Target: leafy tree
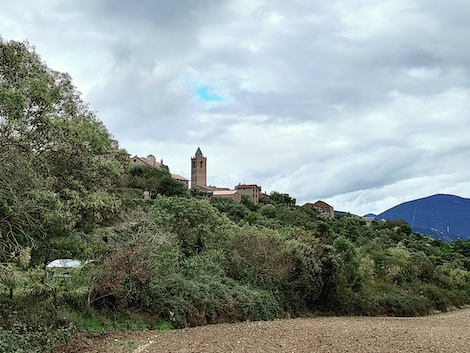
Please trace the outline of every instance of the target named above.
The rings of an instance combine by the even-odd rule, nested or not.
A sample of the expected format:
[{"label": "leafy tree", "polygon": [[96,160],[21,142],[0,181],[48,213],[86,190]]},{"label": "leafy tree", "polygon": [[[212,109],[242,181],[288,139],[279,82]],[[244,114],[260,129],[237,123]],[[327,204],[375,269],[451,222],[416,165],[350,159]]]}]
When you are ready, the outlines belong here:
[{"label": "leafy tree", "polygon": [[249,217],[251,213],[249,209],[243,204],[231,199],[220,197],[214,196],[210,198],[210,203],[215,207],[221,212],[225,213],[233,222],[238,222]]},{"label": "leafy tree", "polygon": [[230,276],[240,281],[254,283],[255,285],[276,284],[280,284],[287,281],[293,275],[295,262],[284,252],[285,244],[277,232],[269,231],[260,231],[252,227],[245,226],[237,231],[230,243],[228,272]]},{"label": "leafy tree", "polygon": [[163,176],[158,182],[155,189],[156,193],[165,196],[173,196],[188,197],[189,195],[188,188],[181,182],[172,178],[171,176]]},{"label": "leafy tree", "polygon": [[131,187],[140,189],[144,191],[150,191],[151,194],[155,194],[158,192],[156,190],[159,183],[163,178],[167,177],[171,178],[171,175],[169,171],[168,167],[164,166],[158,167],[153,167],[149,165],[138,165],[130,168],[129,173],[128,185]]},{"label": "leafy tree", "polygon": [[257,211],[258,208],[257,205],[253,203],[248,195],[241,195],[241,203],[247,207],[250,211]]},{"label": "leafy tree", "polygon": [[289,194],[285,193],[281,193],[276,191],[272,191],[269,196],[270,199],[273,203],[277,205],[290,206],[295,206],[296,202],[296,199],[291,197]]},{"label": "leafy tree", "polygon": [[293,284],[296,289],[307,303],[311,304],[318,299],[322,291],[323,283],[321,269],[316,260],[313,247],[291,239],[287,244],[287,252],[295,264],[295,273],[289,281],[289,283]]},{"label": "leafy tree", "polygon": [[325,245],[320,247],[319,252],[319,263],[321,270],[321,276],[323,284],[321,294],[321,302],[326,303],[332,294],[336,293],[338,286],[339,276],[341,269],[341,260],[340,256],[336,253],[334,248],[330,245]]},{"label": "leafy tree", "polygon": [[276,216],[276,207],[270,204],[265,204],[267,205],[262,206],[260,210],[260,213],[264,216],[270,218],[275,218]]},{"label": "leafy tree", "polygon": [[197,188],[191,188],[190,191],[190,196],[194,198],[201,199],[207,199],[211,198],[212,194],[212,192],[204,191]]},{"label": "leafy tree", "polygon": [[[74,228],[89,231],[98,224],[114,216],[119,210],[120,202],[114,191],[120,186],[128,157],[91,110],[81,99],[69,75],[49,69],[29,44],[0,39],[0,235],[0,257],[5,259],[25,246],[31,246],[33,257],[41,256],[45,263],[49,258],[47,251],[53,246],[55,238],[65,236]],[[46,252],[38,255],[39,243]]]},{"label": "leafy tree", "polygon": [[319,221],[316,225],[316,229],[320,236],[321,237],[325,239],[329,239],[331,238],[333,234],[333,230],[331,226],[327,223],[323,221]]},{"label": "leafy tree", "polygon": [[339,236],[341,237],[336,238],[333,245],[337,252],[341,255],[343,262],[342,273],[344,277],[346,286],[350,288],[354,291],[359,291],[362,287],[363,274],[360,268],[360,263],[358,255],[357,249],[354,245],[349,239],[344,236]]},{"label": "leafy tree", "polygon": [[159,197],[155,201],[148,215],[163,229],[177,235],[184,255],[189,256],[196,254],[203,250],[207,241],[212,237],[216,237],[224,228],[230,224],[228,219],[224,217],[207,201],[187,198],[173,197]]}]

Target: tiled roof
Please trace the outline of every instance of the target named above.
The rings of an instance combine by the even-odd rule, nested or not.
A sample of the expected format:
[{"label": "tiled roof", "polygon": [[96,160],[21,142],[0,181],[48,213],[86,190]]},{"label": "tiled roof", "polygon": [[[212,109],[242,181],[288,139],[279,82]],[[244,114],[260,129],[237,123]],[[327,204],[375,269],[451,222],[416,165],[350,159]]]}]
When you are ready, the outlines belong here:
[{"label": "tiled roof", "polygon": [[234,187],[237,189],[250,188],[250,189],[254,187],[259,188],[261,188],[258,185],[254,184],[240,184]]},{"label": "tiled roof", "polygon": [[132,159],[137,159],[143,162],[144,163],[149,165],[153,167],[160,167],[161,165],[161,163],[155,161],[155,162],[146,157],[140,157],[136,155],[137,156],[132,157]]},{"label": "tiled roof", "polygon": [[172,174],[172,178],[179,180],[188,181],[189,181],[189,180],[182,176],[177,174]]},{"label": "tiled roof", "polygon": [[[152,167],[158,168],[162,166],[164,164],[155,161],[153,156],[151,155],[148,157],[152,157],[152,158],[144,157],[140,157],[136,155],[135,156],[130,158],[133,160],[139,160],[139,161]],[[189,183],[189,180],[182,176],[177,174],[172,174],[172,178],[183,181],[188,181]]]},{"label": "tiled roof", "polygon": [[237,190],[217,190],[212,192],[214,196],[231,195],[235,194],[239,191]]},{"label": "tiled roof", "polygon": [[196,152],[195,155],[196,156],[203,156],[201,149],[198,147]]}]

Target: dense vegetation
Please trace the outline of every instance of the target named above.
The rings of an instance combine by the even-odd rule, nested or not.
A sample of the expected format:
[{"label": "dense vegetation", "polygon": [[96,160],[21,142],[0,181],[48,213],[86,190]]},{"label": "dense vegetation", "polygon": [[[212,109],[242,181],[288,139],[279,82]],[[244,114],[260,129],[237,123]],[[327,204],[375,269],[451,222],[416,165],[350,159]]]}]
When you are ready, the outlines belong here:
[{"label": "dense vegetation", "polygon": [[[414,233],[404,221],[374,222],[367,224],[356,216],[348,214],[329,219],[313,211],[295,205],[295,198],[273,191],[269,200],[257,206],[245,198],[239,203],[195,191],[190,193],[173,180],[167,169],[129,168],[127,155],[79,97],[68,76],[49,70],[28,44],[0,40],[0,352],[39,352],[78,330],[101,331],[107,329],[168,328],[247,320],[268,320],[314,313],[348,315],[424,315],[436,310],[443,311],[470,303],[470,241],[450,243]],[[60,281],[51,279],[45,265],[58,257],[93,260]],[[152,191],[153,199],[143,200],[143,190]]]}]

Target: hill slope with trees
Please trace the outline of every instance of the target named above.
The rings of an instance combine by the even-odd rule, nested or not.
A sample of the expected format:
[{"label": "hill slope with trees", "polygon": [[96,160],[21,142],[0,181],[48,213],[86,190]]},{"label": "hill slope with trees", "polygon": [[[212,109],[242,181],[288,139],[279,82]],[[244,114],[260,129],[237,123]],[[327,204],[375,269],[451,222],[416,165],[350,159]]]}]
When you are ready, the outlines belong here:
[{"label": "hill slope with trees", "polygon": [[[200,192],[183,190],[172,182],[168,172],[130,168],[128,156],[80,97],[69,76],[49,69],[29,44],[0,39],[0,308],[0,352],[42,352],[78,331],[102,332],[108,330],[184,327],[214,323],[294,317],[314,312],[343,315],[389,315],[412,316],[470,304],[470,241],[447,242],[415,233],[404,220],[367,223],[347,213],[328,220],[312,210],[299,207],[289,195],[274,191],[266,203],[255,205],[245,198],[239,203]],[[45,266],[49,261],[63,258],[84,260],[82,267],[57,273]],[[143,200],[143,190],[153,190],[156,199]]]}]

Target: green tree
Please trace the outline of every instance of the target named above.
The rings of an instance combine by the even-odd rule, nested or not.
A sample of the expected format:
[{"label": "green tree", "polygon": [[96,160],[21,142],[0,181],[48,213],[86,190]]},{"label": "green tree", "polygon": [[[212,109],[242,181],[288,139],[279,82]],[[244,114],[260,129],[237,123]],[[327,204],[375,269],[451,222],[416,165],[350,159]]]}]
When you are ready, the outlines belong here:
[{"label": "green tree", "polygon": [[131,187],[140,189],[143,191],[150,191],[151,194],[155,194],[158,192],[156,190],[159,183],[163,178],[167,177],[171,178],[171,175],[169,171],[168,167],[164,166],[158,167],[153,167],[149,165],[138,165],[130,168],[129,173],[128,185]]},{"label": "green tree", "polygon": [[165,196],[171,196],[188,197],[189,193],[188,188],[181,182],[172,178],[171,176],[163,176],[158,182],[155,189],[156,193]]},{"label": "green tree", "polygon": [[276,191],[272,191],[269,196],[269,197],[273,203],[277,205],[290,206],[295,206],[296,204],[296,199],[291,197],[289,194],[285,193],[281,193]]},{"label": "green tree", "polygon": [[353,243],[349,239],[344,236],[340,236],[333,241],[333,246],[335,249],[341,256],[343,263],[342,273],[345,285],[350,288],[354,291],[358,291],[362,288],[363,280],[363,276],[362,272],[360,268],[360,263],[357,250]]},{"label": "green tree", "polygon": [[227,218],[223,217],[208,201],[188,198],[174,197],[160,197],[155,200],[149,214],[150,218],[158,224],[162,229],[177,235],[182,251],[185,256],[190,256],[198,253],[203,250],[208,241],[222,232],[225,227],[229,226],[230,222]]},{"label": "green tree", "polygon": [[[114,216],[119,211],[120,201],[114,192],[122,183],[122,177],[128,161],[127,153],[119,148],[117,143],[91,110],[81,99],[68,74],[56,72],[47,67],[29,44],[0,39],[0,235],[0,258],[6,258],[17,252],[23,247],[31,246],[33,259],[39,257],[45,262],[49,259],[48,252],[54,244],[57,237],[67,236],[72,229],[91,230],[98,224]],[[46,252],[37,254],[40,247]]]},{"label": "green tree", "polygon": [[291,240],[287,242],[287,251],[290,257],[294,262],[295,274],[289,279],[289,283],[294,285],[297,292],[300,293],[304,300],[310,305],[319,298],[322,290],[323,284],[321,269],[316,260],[313,247],[310,246],[295,240]]},{"label": "green tree", "polygon": [[241,204],[245,205],[250,211],[257,211],[258,208],[256,204],[253,203],[248,195],[241,195]]}]

